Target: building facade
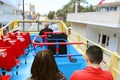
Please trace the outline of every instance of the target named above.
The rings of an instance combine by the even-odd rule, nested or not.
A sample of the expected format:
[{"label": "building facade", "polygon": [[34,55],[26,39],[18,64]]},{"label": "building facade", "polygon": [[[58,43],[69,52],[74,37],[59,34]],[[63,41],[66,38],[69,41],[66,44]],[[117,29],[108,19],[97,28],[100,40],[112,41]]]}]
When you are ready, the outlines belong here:
[{"label": "building facade", "polygon": [[[22,5],[22,0],[17,1],[19,0],[0,0],[0,23],[4,23],[4,24],[9,22],[15,19],[22,19],[20,18],[21,14],[20,5]],[[18,17],[18,15],[19,15],[19,16]]]},{"label": "building facade", "polygon": [[[116,52],[120,53],[120,12],[119,8],[120,6],[120,2],[118,5],[118,2],[112,2],[114,3],[114,7],[118,8],[113,10],[113,5],[110,5],[113,3],[107,3],[96,6],[96,12],[92,12],[80,13],[73,13],[67,14],[67,21],[70,21],[71,23],[71,30],[74,31],[75,31],[83,36],[84,36],[89,39],[97,43],[110,50],[114,52]],[[102,9],[106,8],[105,9],[107,10],[106,11]],[[106,6],[106,7],[103,7],[103,5]],[[109,10],[106,9],[107,8],[109,8]]]},{"label": "building facade", "polygon": [[99,5],[95,6],[96,10],[96,11],[100,12],[101,11],[120,11],[120,2],[109,2],[111,3],[106,3]]}]

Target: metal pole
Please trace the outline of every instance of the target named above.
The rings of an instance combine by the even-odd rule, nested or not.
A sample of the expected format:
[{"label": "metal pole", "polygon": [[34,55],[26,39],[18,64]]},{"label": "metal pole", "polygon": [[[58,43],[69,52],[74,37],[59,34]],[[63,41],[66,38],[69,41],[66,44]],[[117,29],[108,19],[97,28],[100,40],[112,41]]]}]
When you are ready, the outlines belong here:
[{"label": "metal pole", "polygon": [[[24,0],[23,1],[23,21],[24,19]],[[24,21],[23,23],[23,32],[24,30]]]},{"label": "metal pole", "polygon": [[75,13],[79,12],[77,11],[78,9],[78,4],[79,3],[75,2]]}]

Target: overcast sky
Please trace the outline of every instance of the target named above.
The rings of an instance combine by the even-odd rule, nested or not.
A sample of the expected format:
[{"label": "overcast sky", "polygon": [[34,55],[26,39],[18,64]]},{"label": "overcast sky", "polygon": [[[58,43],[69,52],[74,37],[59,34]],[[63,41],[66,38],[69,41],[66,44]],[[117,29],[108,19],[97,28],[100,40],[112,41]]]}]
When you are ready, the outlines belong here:
[{"label": "overcast sky", "polygon": [[[40,12],[40,14],[45,14],[46,12],[46,14],[50,11],[56,11],[61,8],[71,0],[24,0],[25,2],[25,4],[26,8],[24,9],[28,10],[29,3],[36,5],[35,6],[35,10],[38,12]],[[90,4],[86,4],[89,5],[91,4],[94,5],[98,4],[100,0],[88,0],[86,1]],[[105,2],[118,1],[120,1],[120,0],[105,0]]]}]

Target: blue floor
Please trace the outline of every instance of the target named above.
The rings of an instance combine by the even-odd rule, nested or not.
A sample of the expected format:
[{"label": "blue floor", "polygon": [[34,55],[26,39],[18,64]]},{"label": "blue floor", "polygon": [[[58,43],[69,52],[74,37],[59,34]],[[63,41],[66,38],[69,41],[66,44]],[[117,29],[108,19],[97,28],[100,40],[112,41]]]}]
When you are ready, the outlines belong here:
[{"label": "blue floor", "polygon": [[26,59],[27,57],[27,64],[25,64],[25,59],[23,55],[20,59],[21,61],[20,66],[18,70],[18,75],[16,75],[15,71],[14,74],[11,80],[26,80],[30,75],[30,69],[34,58],[31,53],[30,51],[29,55],[27,55]]},{"label": "blue floor", "polygon": [[[67,56],[61,57],[55,57],[55,59],[57,63],[58,67],[60,70],[61,71],[63,72],[67,79],[68,80],[69,80],[70,76],[73,72],[74,70],[78,70],[82,69],[86,67],[86,64],[84,59],[82,55],[81,55],[71,46],[69,46],[68,49],[68,53],[73,54],[71,55],[76,55],[71,57],[77,59],[77,62],[73,63],[70,62]],[[33,54],[32,56],[33,51],[29,51],[31,52],[27,55],[26,59],[27,57],[27,64],[25,64],[25,62],[24,58],[25,60],[24,56],[21,56],[19,59],[21,60],[20,65],[18,70],[18,74],[17,76],[15,70],[12,74],[12,72],[7,72],[6,75],[9,74],[13,75],[12,76],[11,80],[25,80],[31,75],[30,72],[31,66],[34,58]],[[39,48],[37,49],[36,50],[36,51],[41,50],[43,49]]]}]

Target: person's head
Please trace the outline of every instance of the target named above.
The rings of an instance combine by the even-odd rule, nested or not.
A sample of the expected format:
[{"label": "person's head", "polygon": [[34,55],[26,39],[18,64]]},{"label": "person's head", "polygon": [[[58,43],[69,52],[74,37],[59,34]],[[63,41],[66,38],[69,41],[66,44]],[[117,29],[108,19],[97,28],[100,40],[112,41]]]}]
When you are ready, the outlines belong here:
[{"label": "person's head", "polygon": [[31,74],[32,74],[31,78],[34,80],[57,80],[56,77],[56,73],[58,69],[57,68],[57,67],[53,54],[50,50],[43,50],[39,52],[38,51],[37,55],[36,55],[31,68]]},{"label": "person's head", "polygon": [[45,28],[48,28],[49,26],[49,24],[47,22],[44,24]]},{"label": "person's head", "polygon": [[101,48],[97,46],[90,46],[86,51],[86,57],[89,59],[87,59],[90,63],[95,64],[100,64],[101,61],[102,63],[103,57],[103,52]]}]

